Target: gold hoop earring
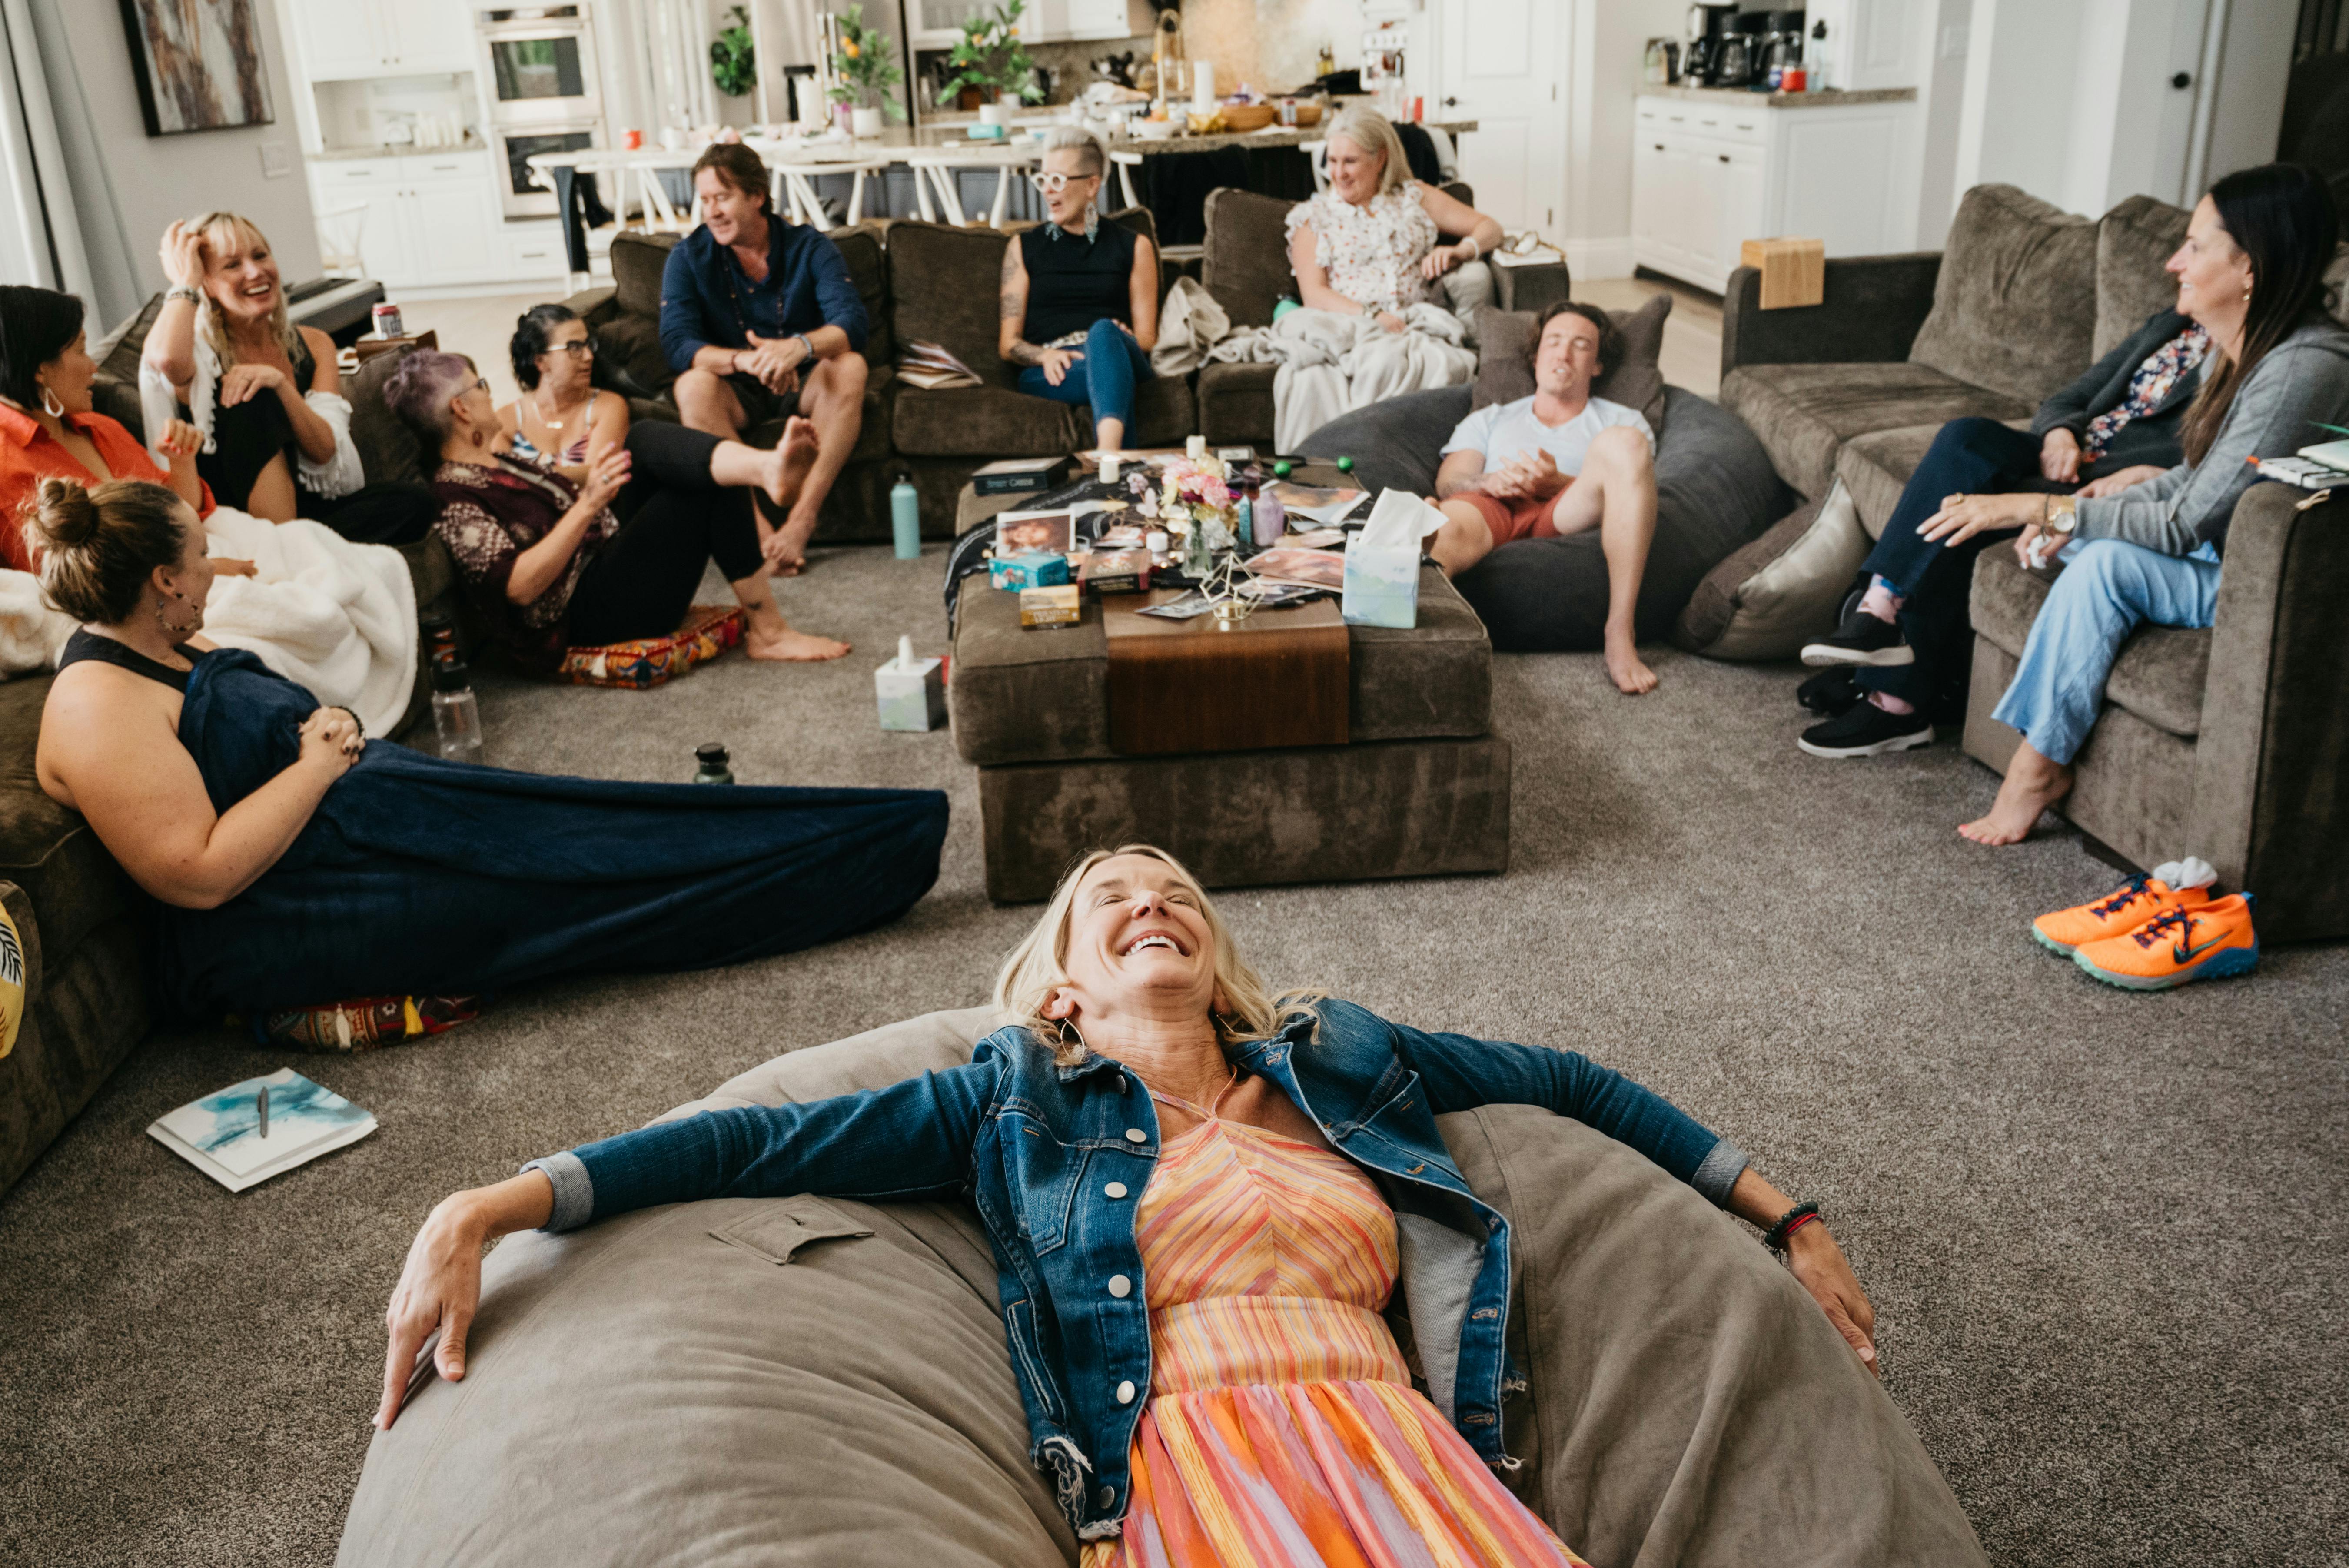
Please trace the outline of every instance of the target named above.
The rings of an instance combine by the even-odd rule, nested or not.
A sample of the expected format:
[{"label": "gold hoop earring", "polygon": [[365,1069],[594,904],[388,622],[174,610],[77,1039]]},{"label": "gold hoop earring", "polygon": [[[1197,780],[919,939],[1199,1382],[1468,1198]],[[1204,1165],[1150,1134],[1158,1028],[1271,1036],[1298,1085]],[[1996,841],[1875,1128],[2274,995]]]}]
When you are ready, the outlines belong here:
[{"label": "gold hoop earring", "polygon": [[44,382],[41,386],[43,410],[53,418],[62,419],[67,410],[54,392]]}]

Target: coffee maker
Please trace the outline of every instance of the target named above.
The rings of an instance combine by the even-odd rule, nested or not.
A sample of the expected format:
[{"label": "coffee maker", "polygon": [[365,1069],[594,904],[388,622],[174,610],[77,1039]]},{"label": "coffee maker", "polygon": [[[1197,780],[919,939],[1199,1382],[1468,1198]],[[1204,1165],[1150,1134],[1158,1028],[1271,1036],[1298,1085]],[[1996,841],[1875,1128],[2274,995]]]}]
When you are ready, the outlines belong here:
[{"label": "coffee maker", "polygon": [[1800,10],[1781,10],[1768,13],[1768,31],[1755,85],[1779,90],[1785,71],[1800,69],[1804,65],[1803,52],[1805,12]]},{"label": "coffee maker", "polygon": [[1726,34],[1739,9],[1734,4],[1696,4],[1690,6],[1687,18],[1687,40],[1682,51],[1680,81],[1691,85],[1710,85],[1720,39]]},{"label": "coffee maker", "polygon": [[1715,47],[1710,79],[1713,86],[1741,88],[1753,87],[1760,77],[1769,13],[1749,12],[1735,15]]}]

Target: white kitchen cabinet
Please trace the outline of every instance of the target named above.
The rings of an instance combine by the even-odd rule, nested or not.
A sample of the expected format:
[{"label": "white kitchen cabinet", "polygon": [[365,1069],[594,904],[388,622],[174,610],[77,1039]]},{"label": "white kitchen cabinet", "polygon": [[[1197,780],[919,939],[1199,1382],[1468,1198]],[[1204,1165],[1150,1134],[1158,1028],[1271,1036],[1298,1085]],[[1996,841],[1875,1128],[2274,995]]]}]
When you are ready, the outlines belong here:
[{"label": "white kitchen cabinet", "polygon": [[293,18],[306,77],[313,82],[382,76],[388,73],[412,75],[472,71],[477,65],[473,21],[463,0],[284,0]]},{"label": "white kitchen cabinet", "polygon": [[487,180],[486,155],[478,152],[320,161],[312,164],[315,201],[322,211],[363,204],[359,245],[367,274],[391,287],[423,287],[496,282],[516,274],[495,191]]},{"label": "white kitchen cabinet", "polygon": [[1755,94],[1753,102],[1642,96],[1636,100],[1631,241],[1636,263],[1718,293],[1735,266],[1744,240],[1782,235],[1819,238],[1829,256],[1875,254],[1906,250],[1914,244],[1917,194],[1914,186],[1915,101],[1909,98],[1852,104],[1773,106]]},{"label": "white kitchen cabinet", "polygon": [[1117,40],[1151,35],[1154,26],[1154,14],[1147,0],[1030,0],[1022,17],[1021,35],[1026,42]]},{"label": "white kitchen cabinet", "polygon": [[[968,19],[985,15],[994,9],[993,0],[905,0],[905,18],[912,49],[948,49],[962,37],[962,24]],[[1039,41],[1039,35],[1034,29],[1034,5],[1023,19],[1022,36],[1029,41]]]}]

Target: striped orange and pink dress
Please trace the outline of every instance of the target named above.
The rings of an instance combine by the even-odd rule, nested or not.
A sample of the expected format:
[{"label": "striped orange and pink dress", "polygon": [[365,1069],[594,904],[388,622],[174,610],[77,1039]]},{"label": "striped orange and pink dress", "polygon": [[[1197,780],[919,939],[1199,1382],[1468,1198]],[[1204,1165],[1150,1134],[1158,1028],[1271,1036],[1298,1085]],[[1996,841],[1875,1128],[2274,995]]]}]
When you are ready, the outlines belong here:
[{"label": "striped orange and pink dress", "polygon": [[1505,1488],[1433,1405],[1418,1393],[1381,1312],[1397,1281],[1395,1218],[1371,1180],[1340,1155],[1251,1126],[1211,1118],[1165,1146],[1136,1212],[1154,1354],[1151,1397],[1134,1437],[1133,1504],[1120,1538],[1087,1543],[1081,1568],[1549,1568],[1582,1563]]}]

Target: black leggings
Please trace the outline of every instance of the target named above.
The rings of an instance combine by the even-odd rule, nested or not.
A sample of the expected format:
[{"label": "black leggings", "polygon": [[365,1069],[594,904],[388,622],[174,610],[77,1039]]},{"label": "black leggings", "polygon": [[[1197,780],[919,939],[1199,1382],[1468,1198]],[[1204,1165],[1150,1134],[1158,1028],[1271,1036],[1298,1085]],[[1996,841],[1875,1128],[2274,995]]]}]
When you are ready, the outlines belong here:
[{"label": "black leggings", "polygon": [[439,512],[440,501],[424,484],[373,483],[347,495],[330,499],[318,496],[301,482],[292,421],[276,395],[266,392],[231,407],[214,407],[213,451],[198,455],[198,471],[218,503],[249,512],[253,488],[270,463],[283,455],[295,489],[295,516],[321,521],[353,542],[398,545],[416,542],[429,532]]},{"label": "black leggings", "polygon": [[584,568],[566,609],[565,641],[574,646],[591,646],[664,635],[678,628],[703,578],[705,564],[714,559],[730,583],[758,575],[765,569],[752,511],[752,491],[719,486],[710,477],[710,459],[721,438],[663,420],[632,424],[625,444],[632,459],[631,479],[613,505],[624,526]]}]

